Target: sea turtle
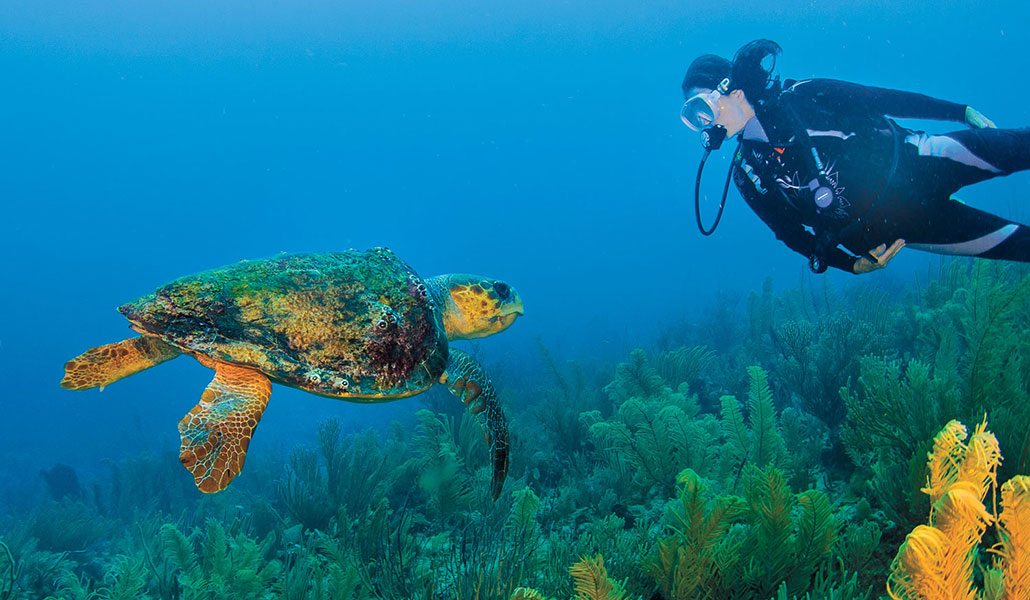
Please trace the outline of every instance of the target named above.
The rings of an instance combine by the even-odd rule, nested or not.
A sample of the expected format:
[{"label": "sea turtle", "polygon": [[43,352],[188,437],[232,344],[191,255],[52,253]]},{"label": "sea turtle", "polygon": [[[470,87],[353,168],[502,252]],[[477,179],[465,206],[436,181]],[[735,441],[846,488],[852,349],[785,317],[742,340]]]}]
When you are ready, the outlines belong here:
[{"label": "sea turtle", "polygon": [[272,381],[319,395],[357,402],[381,402],[415,395],[440,382],[466,404],[485,429],[493,462],[492,497],[498,498],[508,467],[508,429],[494,389],[480,365],[469,354],[449,346],[449,341],[484,337],[507,329],[524,310],[516,289],[498,280],[462,273],[423,278],[387,248],[367,250],[319,254],[284,254],[261,260],[247,261],[181,278],[118,308],[141,336],[91,349],[66,363],[62,388],[83,390],[106,385],[185,353],[216,372],[197,404],[178,424],[181,437],[180,459],[203,493],[222,491],[242,469],[249,442],[270,397]]}]

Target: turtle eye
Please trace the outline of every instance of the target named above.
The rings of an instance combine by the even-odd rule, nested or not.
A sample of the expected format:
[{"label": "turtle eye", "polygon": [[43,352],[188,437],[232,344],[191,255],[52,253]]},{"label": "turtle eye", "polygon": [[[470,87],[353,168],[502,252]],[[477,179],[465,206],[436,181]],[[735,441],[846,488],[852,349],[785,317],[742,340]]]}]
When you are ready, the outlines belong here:
[{"label": "turtle eye", "polygon": [[511,292],[511,288],[508,284],[499,281],[495,282],[493,287],[498,297],[503,301],[507,300],[510,296]]}]

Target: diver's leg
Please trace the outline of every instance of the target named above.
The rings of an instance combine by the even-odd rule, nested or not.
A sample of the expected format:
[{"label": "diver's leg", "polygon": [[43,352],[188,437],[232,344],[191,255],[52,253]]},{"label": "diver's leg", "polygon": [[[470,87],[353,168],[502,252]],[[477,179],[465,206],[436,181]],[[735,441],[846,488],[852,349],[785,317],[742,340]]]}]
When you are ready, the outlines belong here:
[{"label": "diver's leg", "polygon": [[993,259],[1026,262],[1030,262],[1030,228],[1022,225],[1019,225],[1017,230],[1002,242],[993,248],[978,255],[979,257]]},{"label": "diver's leg", "polygon": [[917,231],[905,232],[906,247],[942,254],[957,255],[1026,262],[1030,262],[1030,227],[966,205],[952,198],[931,208]]},{"label": "diver's leg", "polygon": [[953,192],[964,186],[1023,170],[1030,169],[1030,128],[1016,129],[968,129],[941,135],[931,135],[920,132],[913,133],[906,138],[906,143],[914,145],[919,155],[940,160],[931,173],[945,189]]}]

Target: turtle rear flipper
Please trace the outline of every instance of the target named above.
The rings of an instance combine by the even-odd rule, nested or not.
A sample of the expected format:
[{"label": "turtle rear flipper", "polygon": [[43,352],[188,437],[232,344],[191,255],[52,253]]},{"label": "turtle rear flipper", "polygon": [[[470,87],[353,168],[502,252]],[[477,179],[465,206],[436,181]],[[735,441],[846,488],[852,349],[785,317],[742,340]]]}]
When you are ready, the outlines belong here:
[{"label": "turtle rear flipper", "polygon": [[65,363],[65,374],[61,382],[63,388],[73,390],[84,390],[96,387],[102,389],[109,384],[176,357],[182,354],[179,349],[157,337],[151,336],[142,336],[93,348]]},{"label": "turtle rear flipper", "polygon": [[212,493],[223,490],[242,469],[251,438],[270,397],[271,385],[269,378],[256,370],[231,364],[215,362],[197,357],[204,365],[215,369],[215,376],[203,393],[200,401],[179,423],[178,428],[181,436],[180,459],[183,465],[194,477],[196,485],[201,492]]},{"label": "turtle rear flipper", "polygon": [[451,347],[447,368],[440,381],[467,406],[469,411],[480,423],[484,430],[492,459],[493,473],[491,484],[491,497],[495,500],[499,497],[506,477],[509,465],[509,442],[507,420],[498,402],[496,391],[480,365],[471,355]]}]

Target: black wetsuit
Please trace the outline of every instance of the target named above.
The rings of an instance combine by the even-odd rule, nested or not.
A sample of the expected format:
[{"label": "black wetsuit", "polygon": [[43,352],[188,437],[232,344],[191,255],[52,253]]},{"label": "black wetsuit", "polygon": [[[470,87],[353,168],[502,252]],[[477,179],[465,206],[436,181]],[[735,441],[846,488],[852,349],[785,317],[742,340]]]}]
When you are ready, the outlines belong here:
[{"label": "black wetsuit", "polygon": [[[902,128],[885,116],[965,122],[966,106],[917,94],[823,79],[789,82],[773,102],[756,108],[757,116],[744,129],[733,180],[748,204],[787,246],[818,264],[853,272],[854,262],[873,248],[904,238],[907,246],[934,252],[1030,262],[1030,231],[1028,227],[962,204],[951,197],[958,189],[972,183],[1030,168],[1030,129],[968,129],[937,136]],[[813,189],[822,184],[835,190],[835,202],[824,209],[817,209]],[[813,147],[821,160],[824,174],[820,184],[810,184],[819,172],[810,152]]]}]

